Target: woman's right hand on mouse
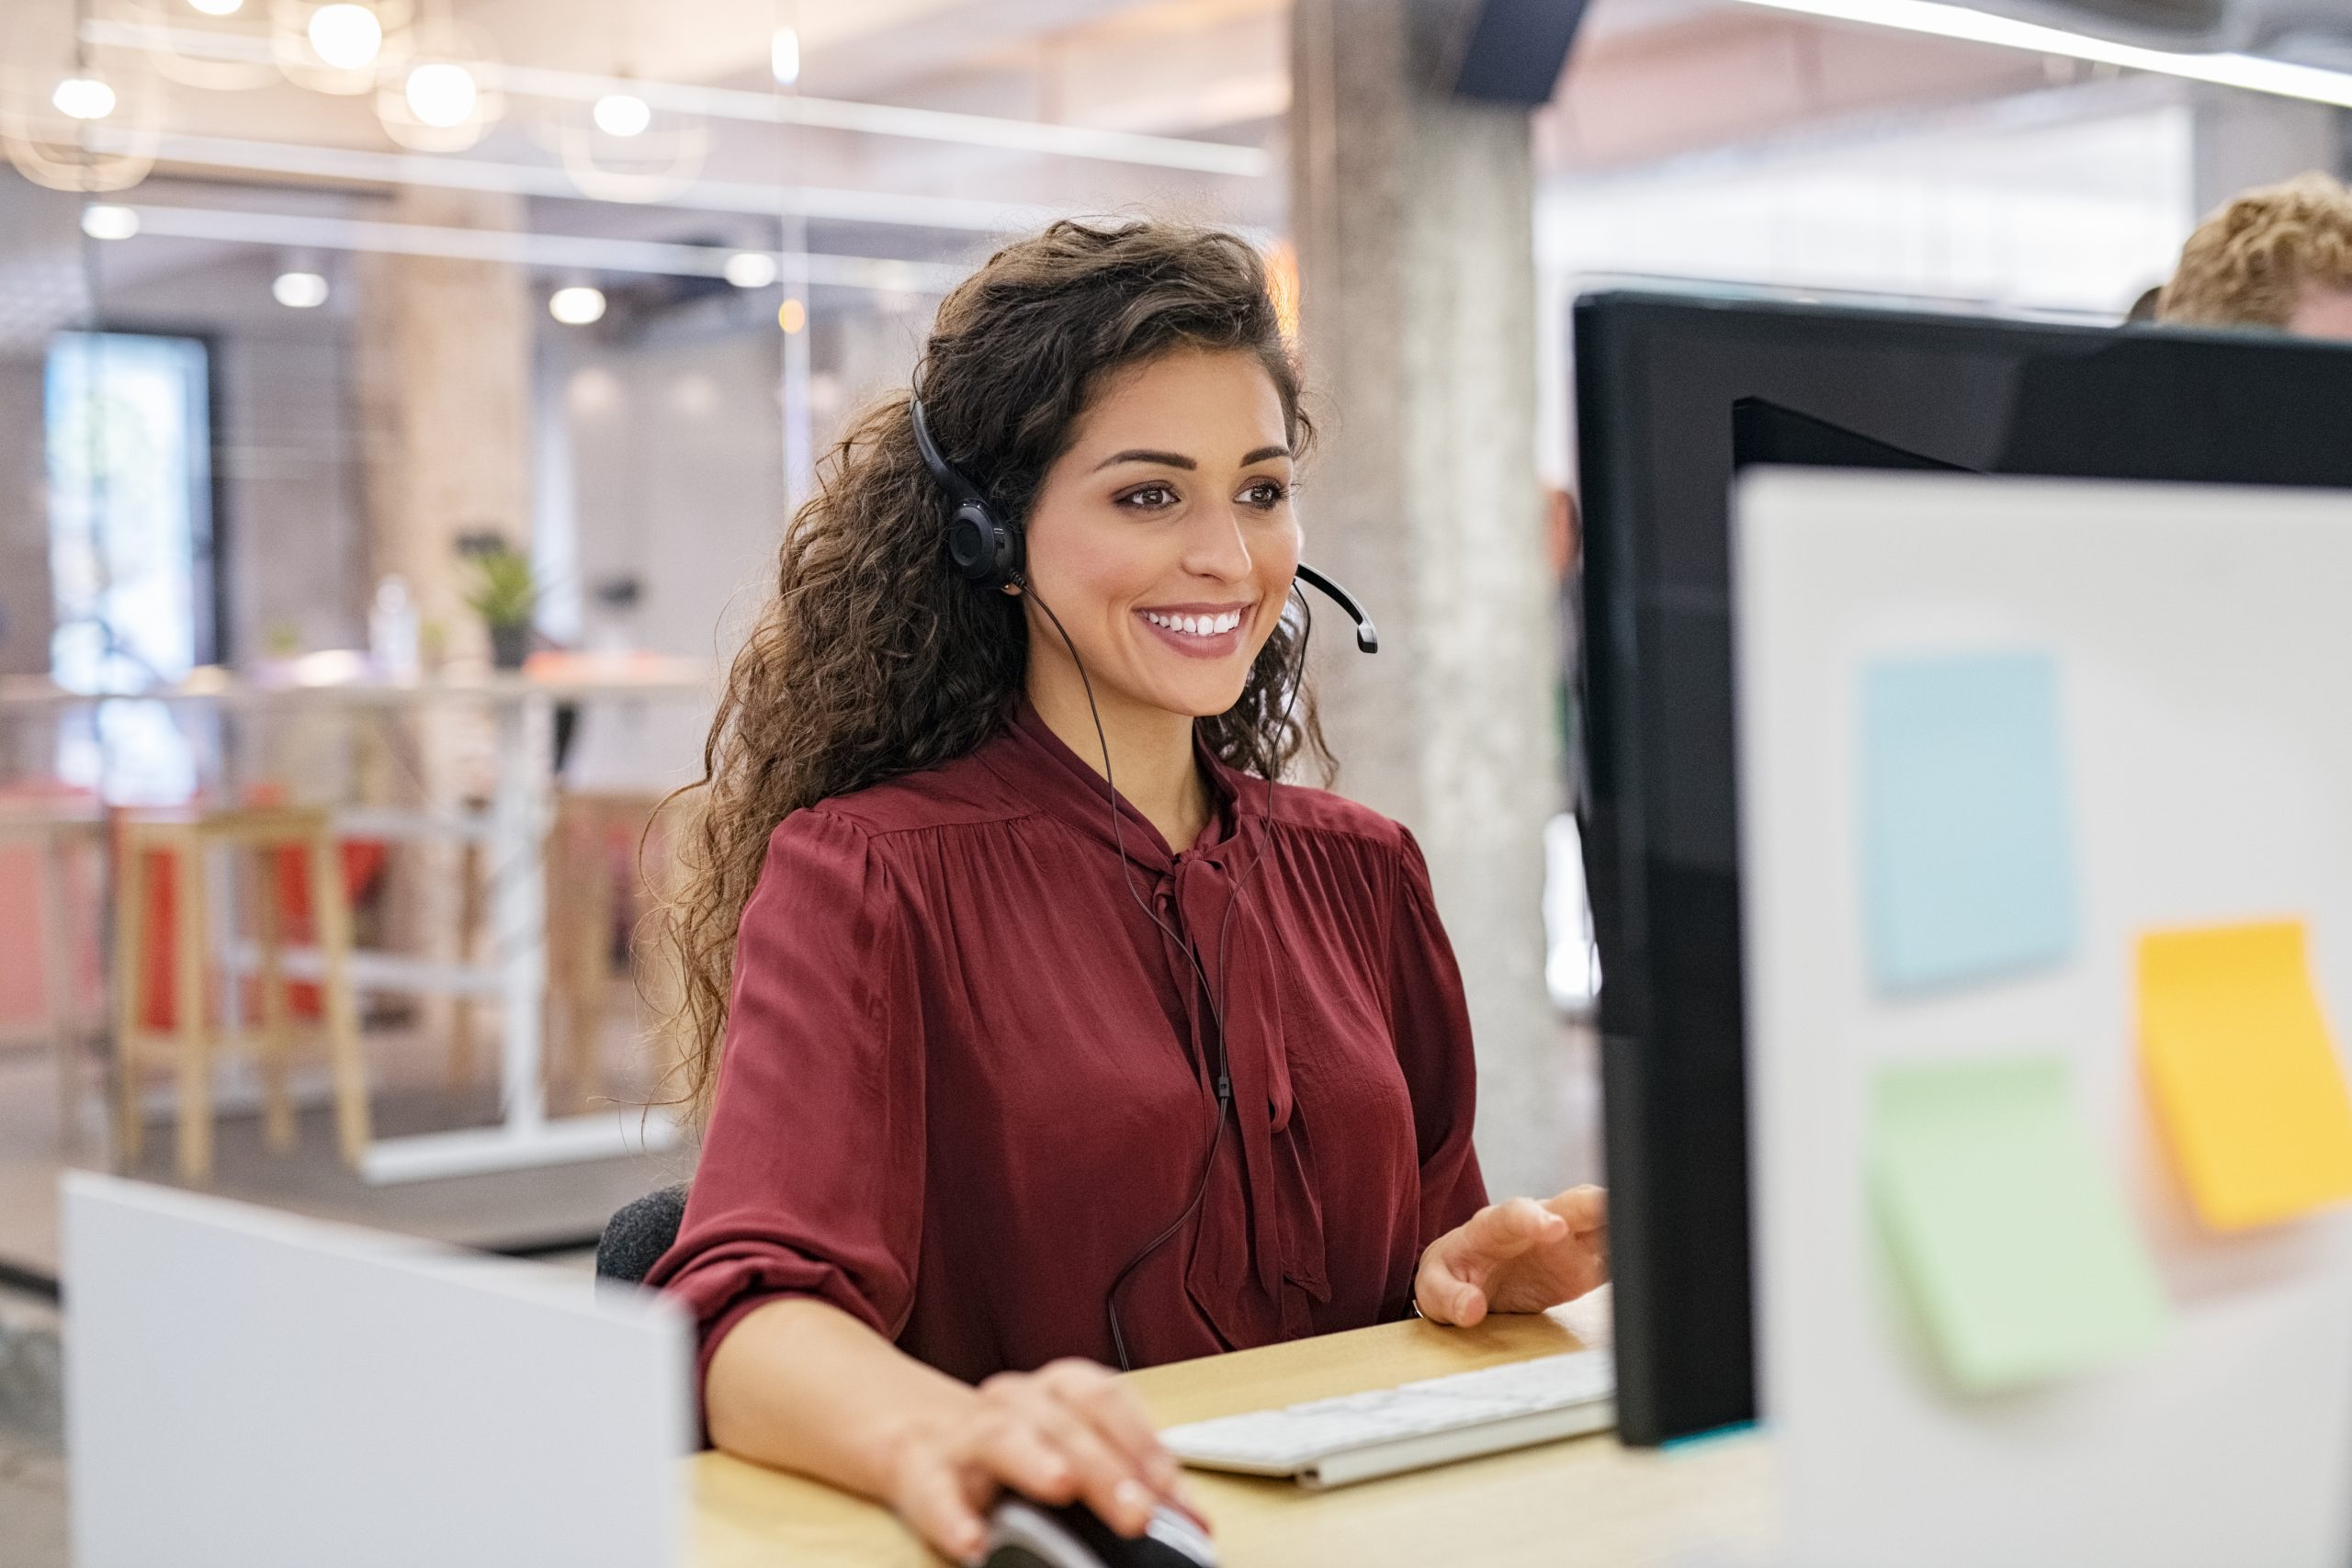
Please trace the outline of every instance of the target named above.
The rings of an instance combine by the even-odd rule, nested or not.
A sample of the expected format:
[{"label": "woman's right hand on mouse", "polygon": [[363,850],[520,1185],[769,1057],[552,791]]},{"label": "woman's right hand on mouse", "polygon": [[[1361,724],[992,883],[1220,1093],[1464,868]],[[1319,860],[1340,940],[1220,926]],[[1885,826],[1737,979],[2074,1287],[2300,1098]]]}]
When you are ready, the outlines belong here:
[{"label": "woman's right hand on mouse", "polygon": [[1042,1504],[1056,1506],[1082,1501],[1112,1529],[1131,1538],[1142,1534],[1156,1506],[1169,1501],[1199,1517],[1183,1487],[1180,1466],[1161,1445],[1138,1399],[1106,1369],[1084,1359],[1065,1359],[1029,1373],[1003,1372],[982,1382],[958,1413],[929,1417],[907,1430],[898,1446],[890,1500],[901,1518],[955,1562],[974,1562],[984,1544],[986,1509],[1001,1489],[1009,1488]]}]

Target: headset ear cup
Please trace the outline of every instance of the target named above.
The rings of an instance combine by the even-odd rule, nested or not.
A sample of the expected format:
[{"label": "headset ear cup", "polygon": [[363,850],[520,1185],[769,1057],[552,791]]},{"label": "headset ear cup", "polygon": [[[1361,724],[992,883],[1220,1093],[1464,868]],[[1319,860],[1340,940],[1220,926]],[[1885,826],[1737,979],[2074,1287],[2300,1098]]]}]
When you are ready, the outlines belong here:
[{"label": "headset ear cup", "polygon": [[969,502],[958,507],[947,526],[947,543],[950,558],[962,576],[983,586],[1000,586],[1012,580],[1020,566],[1018,535],[1001,523],[983,505]]},{"label": "headset ear cup", "polygon": [[961,575],[978,582],[991,575],[997,552],[994,523],[980,507],[967,504],[958,507],[947,525],[948,556]]}]

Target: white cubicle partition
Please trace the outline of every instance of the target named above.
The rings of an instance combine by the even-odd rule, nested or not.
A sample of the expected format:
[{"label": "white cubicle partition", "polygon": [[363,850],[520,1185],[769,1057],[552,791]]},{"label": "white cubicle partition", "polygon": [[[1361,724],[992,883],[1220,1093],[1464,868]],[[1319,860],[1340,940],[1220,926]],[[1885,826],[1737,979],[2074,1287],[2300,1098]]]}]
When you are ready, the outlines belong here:
[{"label": "white cubicle partition", "polygon": [[685,1540],[683,1457],[692,1450],[690,1333],[674,1303],[648,1292],[601,1294],[579,1273],[476,1255],[110,1177],[74,1171],[62,1182],[67,1423],[75,1563],[81,1568],[508,1568],[541,1562],[576,1568],[664,1568],[682,1560]]},{"label": "white cubicle partition", "polygon": [[[2317,492],[1781,470],[1750,474],[1736,494],[1735,611],[1750,1104],[1764,1410],[1787,1484],[1790,1560],[1809,1568],[2129,1563],[2137,1568],[2336,1568],[2352,1556],[2352,1221],[2341,1207],[2269,1228],[2216,1235],[2194,1219],[2152,1120],[2134,1051],[2134,939],[2144,930],[2293,917],[2308,923],[2313,983],[2342,1056],[2352,1005],[2352,497]],[[1864,1178],[1866,1100],[1872,1076],[1891,1065],[2024,1049],[2062,1053],[2091,1140],[2152,1259],[2170,1323],[2150,1348],[1997,1394],[1957,1393],[1913,1329],[1880,1245]],[[2056,669],[2073,898],[2071,951],[2061,960],[1962,985],[1883,990],[1866,942],[1858,743],[1862,671],[1875,661],[1917,656],[2024,652]]]}]

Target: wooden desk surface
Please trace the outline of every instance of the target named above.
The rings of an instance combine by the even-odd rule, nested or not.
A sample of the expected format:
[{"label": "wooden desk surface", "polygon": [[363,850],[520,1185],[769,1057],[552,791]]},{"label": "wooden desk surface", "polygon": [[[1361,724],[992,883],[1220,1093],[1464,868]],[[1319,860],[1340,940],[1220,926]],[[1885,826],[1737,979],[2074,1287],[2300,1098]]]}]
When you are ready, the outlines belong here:
[{"label": "wooden desk surface", "polygon": [[[1777,1529],[1762,1440],[1750,1437],[1716,1440],[1668,1454],[1623,1450],[1606,1435],[1577,1438],[1317,1494],[1283,1482],[1192,1472],[1187,1473],[1212,1521],[1224,1568],[1286,1568],[1325,1562],[1364,1568],[1423,1568],[1434,1562],[1502,1568],[1732,1562],[1762,1558]],[[1155,1419],[1164,1426],[1578,1348],[1577,1337],[1551,1317],[1499,1317],[1467,1331],[1412,1321],[1146,1370],[1129,1376]],[[931,1568],[940,1562],[885,1510],[820,1484],[710,1452],[693,1459],[694,1568],[831,1568],[831,1564]]]}]

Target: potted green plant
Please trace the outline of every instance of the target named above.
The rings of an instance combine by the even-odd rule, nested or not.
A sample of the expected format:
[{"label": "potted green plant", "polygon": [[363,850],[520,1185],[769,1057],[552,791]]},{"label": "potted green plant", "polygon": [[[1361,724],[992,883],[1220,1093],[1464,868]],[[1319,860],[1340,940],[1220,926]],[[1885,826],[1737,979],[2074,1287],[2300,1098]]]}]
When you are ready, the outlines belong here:
[{"label": "potted green plant", "polygon": [[520,670],[528,655],[533,618],[539,592],[529,558],[500,540],[490,546],[467,552],[476,573],[476,583],[466,598],[469,604],[483,619],[492,641],[494,665],[501,670]]}]

